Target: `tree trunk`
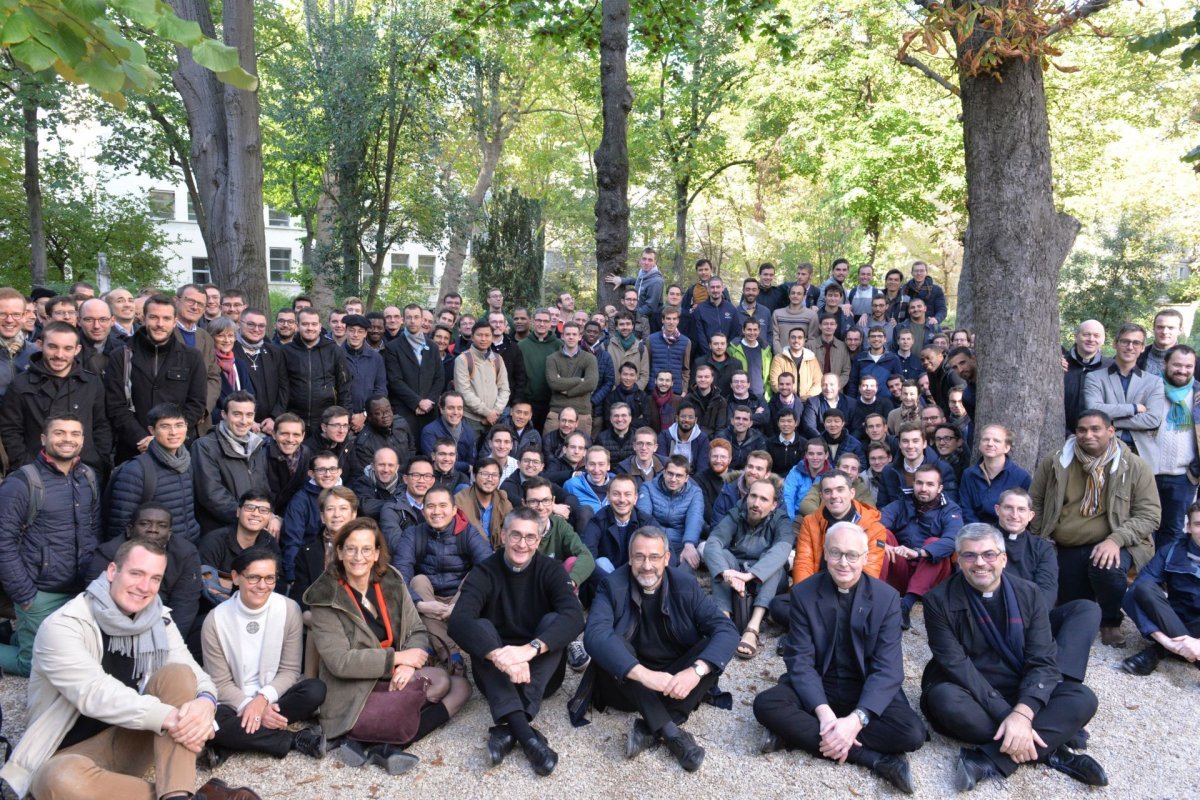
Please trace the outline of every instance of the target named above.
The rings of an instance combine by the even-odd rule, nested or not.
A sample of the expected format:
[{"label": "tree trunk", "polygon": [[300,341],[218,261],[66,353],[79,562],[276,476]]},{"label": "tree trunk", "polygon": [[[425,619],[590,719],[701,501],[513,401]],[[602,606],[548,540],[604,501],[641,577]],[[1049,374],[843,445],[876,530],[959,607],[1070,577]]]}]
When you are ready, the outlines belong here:
[{"label": "tree trunk", "polygon": [[462,281],[462,272],[469,245],[477,233],[479,217],[484,200],[491,187],[502,151],[504,143],[503,136],[480,142],[482,160],[477,179],[467,200],[467,213],[465,219],[452,228],[450,240],[450,244],[440,282],[438,295],[439,299],[448,293],[458,291]]},{"label": "tree trunk", "polygon": [[[318,194],[316,214],[316,241],[310,267],[312,282],[309,294],[316,308],[334,308],[335,297],[341,274],[340,264],[336,256],[337,245],[335,241],[338,194],[338,186],[332,169],[328,164],[322,180],[323,190]],[[368,304],[364,310],[372,310]]]},{"label": "tree trunk", "polygon": [[603,120],[602,140],[594,155],[597,172],[596,229],[597,305],[602,308],[611,293],[602,280],[606,274],[623,275],[627,266],[629,230],[628,185],[629,173],[627,123],[633,100],[628,81],[626,58],[629,28],[629,0],[602,0],[602,24],[600,40],[600,78]]},{"label": "tree trunk", "polygon": [[[207,233],[204,237],[214,282],[224,288],[237,288],[246,293],[249,305],[266,308],[269,302],[262,190],[263,173],[258,95],[220,82],[215,74],[195,62],[187,48],[176,48],[179,65],[172,78],[186,109],[192,145],[191,161]],[[225,44],[238,48],[240,66],[251,74],[257,74],[252,0],[226,0],[223,7],[222,32]],[[206,35],[215,37],[215,29],[207,0],[168,0],[179,17],[197,22]]]},{"label": "tree trunk", "polygon": [[[955,318],[956,328],[960,328],[975,331],[974,294],[970,261],[966,257],[967,244],[970,239],[971,233],[969,225],[964,234],[964,258],[959,272],[956,296]],[[950,286],[946,286],[947,291]]]},{"label": "tree trunk", "polygon": [[48,280],[46,242],[40,181],[38,114],[40,109],[32,92],[27,93],[23,101],[24,137],[23,157],[24,163],[24,185],[29,224],[31,276],[32,286],[45,286]]},{"label": "tree trunk", "polygon": [[997,422],[1019,432],[1011,456],[1031,471],[1039,459],[1062,445],[1064,420],[1063,385],[1059,351],[1058,275],[1079,231],[1079,222],[1055,209],[1051,179],[1051,155],[1042,68],[1037,58],[1027,61],[1008,59],[998,77],[961,75],[961,89],[970,235],[966,238],[964,273],[969,275],[979,370],[977,391],[976,430]]},{"label": "tree trunk", "polygon": [[687,251],[687,223],[690,205],[689,200],[689,192],[690,178],[686,176],[675,180],[674,185],[675,223],[673,268],[674,280],[682,285]]}]

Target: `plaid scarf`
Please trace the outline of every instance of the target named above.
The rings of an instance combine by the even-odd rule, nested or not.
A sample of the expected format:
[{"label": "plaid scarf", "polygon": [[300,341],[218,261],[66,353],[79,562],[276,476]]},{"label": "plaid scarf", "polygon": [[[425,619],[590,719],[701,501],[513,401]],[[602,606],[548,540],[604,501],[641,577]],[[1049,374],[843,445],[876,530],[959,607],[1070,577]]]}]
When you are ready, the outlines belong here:
[{"label": "plaid scarf", "polygon": [[1105,453],[1096,457],[1087,456],[1079,446],[1074,436],[1069,441],[1073,443],[1075,456],[1085,473],[1087,481],[1079,512],[1085,517],[1093,517],[1102,511],[1103,492],[1106,480],[1106,468],[1118,455],[1119,449],[1116,437],[1111,440]]},{"label": "plaid scarf", "polygon": [[997,621],[990,618],[979,592],[972,590],[967,591],[968,601],[978,624],[990,646],[1014,672],[1021,673],[1024,669],[1025,627],[1011,582],[1002,577],[1000,589],[1004,603],[1006,618],[1002,632]]}]

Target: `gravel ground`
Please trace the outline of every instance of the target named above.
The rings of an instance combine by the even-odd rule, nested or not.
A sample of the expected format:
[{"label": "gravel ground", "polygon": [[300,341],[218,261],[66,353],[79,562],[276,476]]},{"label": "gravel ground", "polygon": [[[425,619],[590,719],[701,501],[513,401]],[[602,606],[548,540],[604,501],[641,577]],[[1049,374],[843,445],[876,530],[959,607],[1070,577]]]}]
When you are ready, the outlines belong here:
[{"label": "gravel ground", "polygon": [[[778,632],[767,629],[759,657],[747,662],[735,660],[719,684],[734,695],[734,709],[725,712],[703,704],[686,725],[708,752],[700,772],[686,774],[663,748],[647,752],[631,763],[624,759],[624,742],[632,720],[625,713],[591,713],[592,724],[575,730],[567,720],[566,703],[579,681],[569,670],[563,689],[546,703],[536,724],[560,755],[558,770],[548,778],[537,778],[518,749],[499,768],[487,769],[485,738],[490,719],[484,701],[476,694],[457,718],[411,748],[422,762],[408,775],[392,778],[378,768],[348,769],[331,756],[319,763],[294,753],[283,761],[256,755],[233,756],[217,773],[231,785],[250,785],[265,798],[311,799],[388,797],[417,790],[426,796],[447,798],[550,797],[583,800],[614,797],[695,798],[750,796],[762,798],[902,796],[859,767],[836,764],[791,751],[759,756],[757,749],[762,731],[752,716],[753,695],[772,685],[783,670],[782,659],[774,655]],[[1100,698],[1100,710],[1090,726],[1090,754],[1108,769],[1110,787],[1093,791],[1044,766],[1024,766],[1005,784],[991,782],[979,785],[972,797],[1081,797],[1091,793],[1116,798],[1191,798],[1197,795],[1196,763],[1200,762],[1200,670],[1177,660],[1167,660],[1147,679],[1119,673],[1118,662],[1141,646],[1130,623],[1124,625],[1132,645],[1122,651],[1096,644],[1087,681]],[[911,760],[917,797],[938,798],[953,794],[952,775],[958,745],[936,734]],[[919,678],[928,653],[920,606],[913,613],[913,629],[905,634],[906,693],[915,707],[919,696]],[[7,735],[15,742],[24,726],[24,680],[6,676],[0,683]]]}]

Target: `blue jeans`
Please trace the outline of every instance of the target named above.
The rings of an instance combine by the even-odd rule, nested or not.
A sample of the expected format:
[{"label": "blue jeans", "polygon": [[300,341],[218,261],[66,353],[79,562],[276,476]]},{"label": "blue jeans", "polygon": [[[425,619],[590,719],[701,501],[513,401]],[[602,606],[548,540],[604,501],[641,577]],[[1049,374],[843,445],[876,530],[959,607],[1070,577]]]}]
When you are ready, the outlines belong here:
[{"label": "blue jeans", "polygon": [[1163,548],[1172,541],[1182,538],[1183,534],[1186,510],[1196,500],[1196,487],[1191,482],[1186,474],[1182,475],[1156,475],[1155,480],[1162,509],[1160,525],[1154,535],[1154,542],[1156,551]]}]

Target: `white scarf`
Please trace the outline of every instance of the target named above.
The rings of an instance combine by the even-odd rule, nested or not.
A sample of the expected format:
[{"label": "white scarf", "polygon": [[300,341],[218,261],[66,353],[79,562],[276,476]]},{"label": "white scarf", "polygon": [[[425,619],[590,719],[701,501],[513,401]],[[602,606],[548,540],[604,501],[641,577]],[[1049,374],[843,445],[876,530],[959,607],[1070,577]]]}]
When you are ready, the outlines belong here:
[{"label": "white scarf", "polygon": [[242,641],[248,634],[241,627],[239,613],[255,618],[250,624],[260,624],[263,637],[258,671],[260,687],[268,686],[277,675],[283,649],[287,610],[287,601],[284,595],[272,592],[263,608],[256,611],[245,606],[239,593],[235,593],[229,600],[216,606],[211,613],[215,618],[217,635],[232,676],[239,679],[244,673],[241,661],[243,648]]}]

